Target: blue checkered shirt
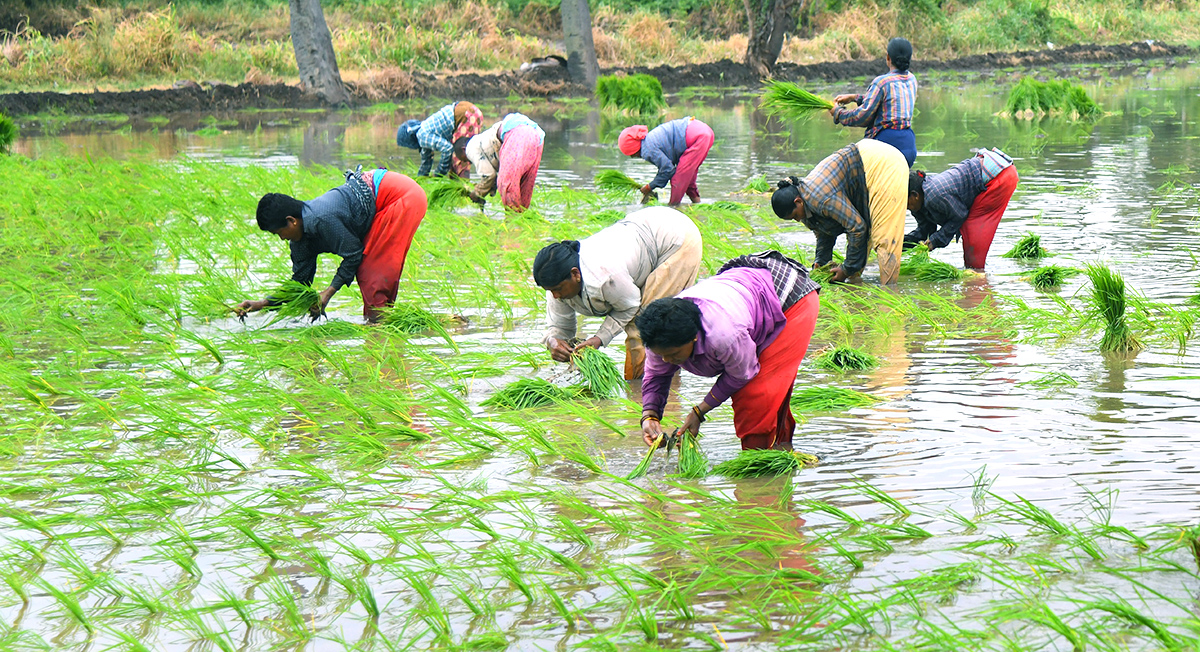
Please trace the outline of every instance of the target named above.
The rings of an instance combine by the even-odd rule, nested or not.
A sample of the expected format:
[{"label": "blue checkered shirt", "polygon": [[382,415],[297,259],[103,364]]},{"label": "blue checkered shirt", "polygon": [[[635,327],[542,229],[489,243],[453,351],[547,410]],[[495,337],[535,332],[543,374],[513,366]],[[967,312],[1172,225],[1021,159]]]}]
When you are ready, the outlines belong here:
[{"label": "blue checkered shirt", "polygon": [[421,163],[418,176],[428,176],[432,167],[434,150],[441,151],[441,156],[435,174],[440,176],[449,173],[453,151],[453,143],[449,140],[453,135],[455,127],[455,102],[447,105],[424,120],[417,132],[417,139],[421,156]]},{"label": "blue checkered shirt", "polygon": [[912,241],[928,240],[931,249],[944,248],[955,238],[967,218],[971,207],[978,195],[986,189],[988,183],[983,179],[982,160],[977,155],[941,173],[927,175],[923,184],[924,197],[921,209],[912,213],[919,226],[905,238]]}]

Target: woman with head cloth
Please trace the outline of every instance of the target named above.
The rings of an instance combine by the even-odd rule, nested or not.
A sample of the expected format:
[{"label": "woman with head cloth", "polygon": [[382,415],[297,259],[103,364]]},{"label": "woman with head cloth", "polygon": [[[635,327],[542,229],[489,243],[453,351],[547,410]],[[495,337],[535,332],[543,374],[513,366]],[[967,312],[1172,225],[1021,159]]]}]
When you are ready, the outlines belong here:
[{"label": "woman with head cloth", "polygon": [[[883,141],[897,148],[904,156],[909,166],[913,165],[917,153],[914,136],[911,127],[918,84],[909,69],[913,48],[907,39],[897,37],[888,42],[886,56],[889,72],[874,79],[864,95],[844,94],[834,98],[836,106],[830,110],[835,124],[853,127],[866,127],[865,137]],[[856,103],[858,107],[851,109],[842,105]]]},{"label": "woman with head cloth", "polygon": [[879,265],[881,285],[893,283],[898,279],[908,187],[908,167],[902,154],[892,146],[876,140],[865,139],[841,149],[824,159],[803,180],[792,176],[780,182],[772,197],[772,209],[779,218],[801,222],[816,234],[815,265],[824,266],[831,262],[833,249],[838,235],[845,234],[847,239],[844,264],[832,268],[834,282],[840,282],[857,279],[866,265],[869,250],[875,251]]},{"label": "woman with head cloth", "polygon": [[[565,241],[548,245],[537,254],[533,264],[533,274],[536,284],[548,291],[548,327],[543,342],[557,361],[568,362],[573,353],[585,347],[598,348],[607,345],[622,329],[627,333],[625,375],[627,381],[643,376],[645,351],[633,320],[643,306],[659,298],[672,296],[692,285],[697,278],[703,250],[700,232],[690,218],[676,210],[665,207],[650,207],[635,212],[611,226],[581,241]],[[595,334],[573,348],[569,342],[576,336],[576,314],[606,318]]]},{"label": "woman with head cloth", "polygon": [[667,181],[671,184],[669,205],[678,205],[686,193],[692,203],[698,203],[700,198],[696,183],[699,167],[705,159],[714,142],[715,136],[710,126],[690,116],[662,124],[649,131],[645,125],[634,125],[623,130],[618,137],[618,146],[621,152],[628,156],[638,156],[658,167],[658,173],[652,181],[642,187],[643,203],[648,202],[654,190],[667,186]]},{"label": "woman with head cloth", "polygon": [[680,367],[697,375],[718,378],[703,400],[691,409],[681,427],[696,435],[708,412],[732,397],[734,429],[743,449],[790,448],[796,424],[790,409],[790,398],[799,365],[807,350],[819,311],[818,285],[810,279],[804,266],[774,250],[735,258],[724,265],[720,272],[671,298],[657,300],[645,308],[635,321],[649,351],[642,388],[643,410],[641,420],[644,441],[651,446],[663,432],[661,422],[672,377]]},{"label": "woman with head cloth", "polygon": [[479,109],[472,102],[460,101],[446,105],[423,121],[408,120],[397,129],[397,146],[419,150],[421,158],[418,176],[428,176],[433,166],[434,150],[441,152],[441,157],[434,175],[443,176],[453,171],[455,176],[465,176],[469,170],[469,164],[455,157],[453,143],[460,138],[470,138],[482,131],[483,117]]}]

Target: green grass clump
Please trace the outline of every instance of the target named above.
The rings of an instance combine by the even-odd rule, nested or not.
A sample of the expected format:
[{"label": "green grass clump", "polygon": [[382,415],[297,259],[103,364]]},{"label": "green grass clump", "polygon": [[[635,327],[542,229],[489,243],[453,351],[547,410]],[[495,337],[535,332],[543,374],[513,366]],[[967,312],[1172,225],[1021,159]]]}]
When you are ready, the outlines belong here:
[{"label": "green grass clump", "polygon": [[379,322],[383,326],[398,332],[412,334],[432,332],[440,336],[448,342],[453,344],[452,338],[446,328],[443,319],[421,308],[411,305],[398,303],[382,309]]},{"label": "green grass clump", "polygon": [[1031,232],[1019,240],[1007,253],[1001,257],[1023,260],[1034,260],[1049,256],[1049,252],[1040,246],[1040,236]]},{"label": "green grass clump", "polygon": [[879,363],[879,358],[863,351],[846,346],[840,346],[831,349],[827,349],[816,357],[815,362],[816,366],[820,368],[839,371],[858,370],[868,370],[877,367]]},{"label": "green grass clump", "polygon": [[807,412],[839,411],[855,407],[862,407],[872,405],[880,400],[875,397],[866,393],[851,389],[827,386],[816,386],[793,392],[790,401],[791,408],[796,411]]},{"label": "green grass clump", "polygon": [[756,193],[764,193],[773,191],[771,183],[767,180],[765,175],[761,175],[749,180],[740,192],[745,194]]},{"label": "green grass clump", "polygon": [[270,323],[273,323],[288,318],[299,317],[309,313],[311,308],[319,303],[319,293],[314,288],[291,279],[287,279],[274,290],[269,293],[269,298],[273,302],[264,309],[277,313]]},{"label": "green grass clump", "polygon": [[639,191],[644,185],[637,181],[617,170],[602,170],[595,175],[594,182],[597,188],[606,191],[620,192],[629,193],[635,191]]},{"label": "green grass clump", "polygon": [[1024,77],[1010,91],[1004,112],[1014,116],[1027,111],[1037,114],[1063,113],[1077,119],[1088,119],[1100,116],[1103,112],[1100,106],[1090,98],[1082,87],[1065,80],[1057,80],[1042,82],[1030,77]]},{"label": "green grass clump", "polygon": [[762,97],[761,106],[770,114],[793,120],[802,120],[822,111],[827,111],[835,106],[833,102],[812,93],[791,82],[773,81],[767,85]]},{"label": "green grass clump", "polygon": [[677,475],[683,478],[692,479],[707,476],[707,458],[699,446],[699,436],[684,432],[681,436],[679,444],[678,470]]},{"label": "green grass clump", "polygon": [[596,85],[596,96],[601,109],[612,107],[618,110],[636,114],[655,114],[667,107],[661,84],[655,77],[643,74],[633,75],[609,75],[598,77]]},{"label": "green grass clump", "polygon": [[711,470],[714,474],[732,478],[742,478],[768,476],[776,476],[791,473],[816,464],[818,460],[815,456],[797,451],[766,450],[743,450],[737,457],[719,464]]},{"label": "green grass clump", "polygon": [[559,387],[543,379],[537,378],[524,378],[507,385],[491,397],[480,404],[484,406],[515,410],[552,405],[574,399],[576,395],[570,391]]},{"label": "green grass clump", "polygon": [[952,265],[930,257],[928,248],[923,245],[917,245],[904,254],[900,268],[900,274],[913,277],[921,281],[933,281],[960,280],[963,276],[963,271]]},{"label": "green grass clump", "polygon": [[0,152],[8,152],[19,133],[16,125],[9,117],[0,112]]},{"label": "green grass clump", "polygon": [[584,383],[596,398],[616,398],[627,386],[623,374],[609,356],[595,348],[586,347],[572,357],[572,361],[582,376]]},{"label": "green grass clump", "polygon": [[1072,268],[1054,265],[1050,265],[1036,270],[1027,277],[1030,283],[1038,290],[1046,290],[1057,287],[1068,277],[1078,274],[1080,271]]},{"label": "green grass clump", "polygon": [[644,455],[637,466],[633,469],[625,477],[626,480],[632,480],[644,476],[647,472],[651,463],[654,454],[659,448],[665,437],[665,433],[656,438]]},{"label": "green grass clump", "polygon": [[467,184],[459,180],[438,181],[427,192],[428,206],[439,208],[450,208],[461,204],[467,199],[470,188]]},{"label": "green grass clump", "polygon": [[1091,298],[1093,306],[1105,322],[1105,330],[1101,343],[1101,350],[1108,352],[1127,353],[1139,351],[1145,346],[1132,333],[1125,318],[1126,304],[1125,282],[1122,276],[1106,266],[1099,264],[1089,264],[1086,272],[1092,284],[1092,293]]}]

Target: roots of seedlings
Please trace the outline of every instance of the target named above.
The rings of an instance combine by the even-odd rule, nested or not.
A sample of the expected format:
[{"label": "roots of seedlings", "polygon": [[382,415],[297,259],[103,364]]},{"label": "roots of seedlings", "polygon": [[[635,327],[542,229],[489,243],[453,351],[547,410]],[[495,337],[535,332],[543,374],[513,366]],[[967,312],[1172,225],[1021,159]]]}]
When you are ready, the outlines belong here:
[{"label": "roots of seedlings", "polygon": [[767,476],[776,476],[795,472],[806,467],[816,465],[818,460],[815,456],[797,451],[768,450],[744,450],[735,458],[719,464],[713,468],[712,473],[732,478],[741,478]]},{"label": "roots of seedlings", "polygon": [[614,398],[626,389],[626,382],[623,374],[609,356],[594,348],[588,347],[583,349],[577,354],[573,356],[572,361],[582,376],[585,384],[596,398]]},{"label": "roots of seedlings", "polygon": [[1013,248],[1003,255],[1002,257],[1023,260],[1036,260],[1050,255],[1048,251],[1040,246],[1040,236],[1033,233],[1029,233],[1016,243]]},{"label": "roots of seedlings", "polygon": [[643,73],[633,75],[609,75],[598,77],[596,85],[596,94],[601,110],[609,107],[635,114],[655,114],[667,107],[661,84],[657,78]]},{"label": "roots of seedlings", "polygon": [[512,382],[481,404],[485,406],[516,410],[546,406],[574,399],[576,395],[568,390],[556,386],[543,379],[537,378],[527,378]]},{"label": "roots of seedlings", "polygon": [[830,349],[827,349],[816,357],[815,364],[820,368],[839,371],[856,370],[868,370],[877,367],[880,361],[878,357],[851,347],[841,346]]},{"label": "roots of seedlings", "polygon": [[793,83],[787,82],[775,81],[768,84],[762,98],[761,106],[770,114],[793,120],[800,120],[822,111],[827,111],[834,107],[833,103],[804,89]]},{"label": "roots of seedlings", "polygon": [[816,412],[844,410],[855,407],[862,407],[875,404],[879,399],[869,394],[852,389],[835,387],[817,386],[793,392],[790,403],[792,409],[801,412]]},{"label": "roots of seedlings", "polygon": [[1038,290],[1048,290],[1059,286],[1067,278],[1080,272],[1076,269],[1054,265],[1039,268],[1027,277],[1030,283]]},{"label": "roots of seedlings", "polygon": [[1130,331],[1125,317],[1126,305],[1125,282],[1120,274],[1101,264],[1090,264],[1087,268],[1087,273],[1092,284],[1092,305],[1105,322],[1105,331],[1100,345],[1101,351],[1123,353],[1140,351],[1145,346]]},{"label": "roots of seedlings", "polygon": [[616,170],[603,170],[596,174],[594,180],[596,187],[604,191],[629,192],[637,191],[642,188],[642,184],[621,172]]}]

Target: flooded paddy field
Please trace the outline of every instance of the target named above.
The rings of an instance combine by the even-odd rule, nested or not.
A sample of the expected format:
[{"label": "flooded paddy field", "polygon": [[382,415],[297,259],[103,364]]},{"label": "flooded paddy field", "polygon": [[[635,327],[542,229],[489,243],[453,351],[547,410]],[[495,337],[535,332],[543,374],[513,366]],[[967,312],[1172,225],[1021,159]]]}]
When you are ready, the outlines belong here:
[{"label": "flooded paddy field", "polygon": [[[531,212],[508,216],[495,205],[432,207],[416,236],[401,283],[400,300],[443,317],[446,336],[362,325],[356,288],[335,295],[326,322],[233,317],[228,307],[271,288],[291,272],[286,246],[254,225],[254,206],[265,191],[310,198],[341,182],[340,168],[361,164],[414,173],[416,158],[393,143],[396,124],[438,106],[382,106],[365,113],[243,114],[75,121],[52,115],[27,119],[14,156],[0,157],[0,249],[0,524],[0,641],[5,649],[132,650],[674,649],[797,650],[1190,650],[1200,636],[1200,379],[1198,219],[1200,67],[1076,67],[1037,73],[1079,79],[1109,114],[1094,123],[997,118],[1017,71],[920,77],[917,168],[939,172],[979,147],[998,146],[1014,156],[1021,181],[996,236],[986,275],[878,288],[871,265],[864,286],[825,286],[816,333],[796,386],[859,389],[875,401],[845,410],[801,413],[795,446],[821,460],[793,477],[743,480],[674,478],[674,460],[655,460],[645,478],[624,480],[643,455],[636,384],[623,398],[512,412],[481,404],[513,379],[565,375],[540,345],[545,295],[531,282],[530,261],[545,242],[589,235],[634,209],[633,198],[595,191],[594,173],[613,168],[648,181],[652,166],[616,152],[614,127],[584,102],[481,105],[488,120],[520,108],[546,128],[546,149]],[[670,117],[693,114],[714,127],[718,141],[699,175],[703,206],[685,206],[705,236],[705,276],[734,255],[773,247],[811,261],[814,237],[803,226],[774,219],[764,193],[744,190],[752,181],[802,173],[862,131],[768,120],[749,95],[699,88],[671,98]],[[1130,328],[1147,348],[1135,355],[1104,354],[1088,275],[1071,275],[1056,290],[1036,290],[1027,277],[1049,264],[1081,269],[1102,262],[1126,279]],[[701,445],[711,465],[736,456],[731,410],[723,405],[704,424]],[[813,365],[816,350],[846,343],[880,357],[874,370],[836,374]],[[667,407],[675,421],[712,381],[684,374]],[[1029,263],[1000,256],[1031,231],[1052,256]],[[933,254],[961,268],[961,244]],[[317,278],[332,276],[337,259],[328,258]]]}]

